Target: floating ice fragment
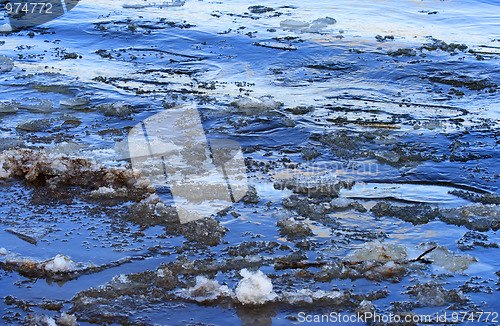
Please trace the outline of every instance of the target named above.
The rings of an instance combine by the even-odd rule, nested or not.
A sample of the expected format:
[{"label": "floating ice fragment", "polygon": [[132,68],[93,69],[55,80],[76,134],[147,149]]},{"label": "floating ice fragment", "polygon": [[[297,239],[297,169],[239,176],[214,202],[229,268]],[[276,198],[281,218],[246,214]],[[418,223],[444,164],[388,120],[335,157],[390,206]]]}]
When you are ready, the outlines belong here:
[{"label": "floating ice fragment", "polygon": [[354,200],[344,197],[339,197],[331,200],[330,205],[331,207],[336,208],[346,208],[350,206],[354,201]]},{"label": "floating ice fragment", "polygon": [[311,33],[318,33],[328,26],[336,23],[336,19],[329,17],[324,17],[326,18],[321,18],[314,20],[310,23],[303,21],[295,20],[291,19],[287,19],[280,22],[280,25],[283,29],[292,31],[299,30],[302,32]]},{"label": "floating ice fragment", "polygon": [[360,315],[364,315],[371,312],[372,314],[375,310],[375,307],[372,302],[367,300],[363,300],[359,305],[356,310],[357,314]]},{"label": "floating ice fragment", "polygon": [[0,248],[0,255],[7,255],[8,253],[8,251],[4,248]]},{"label": "floating ice fragment", "polygon": [[284,292],[281,300],[290,304],[307,303],[312,303],[319,300],[331,300],[344,298],[342,292],[338,291],[322,291],[324,290],[313,291],[309,289],[303,289],[293,292]]},{"label": "floating ice fragment", "polygon": [[[14,59],[11,58],[3,55],[0,55],[0,73],[7,72],[11,71],[13,69],[14,65]],[[1,33],[1,29],[0,31]]]},{"label": "floating ice fragment", "polygon": [[203,276],[197,276],[195,286],[187,289],[183,289],[178,291],[179,295],[187,299],[194,300],[200,302],[215,300],[221,297],[232,296],[232,291],[225,285],[221,286],[217,281],[209,279]]},{"label": "floating ice fragment", "polygon": [[443,287],[433,283],[426,283],[424,284],[419,284],[412,286],[408,292],[413,296],[417,298],[420,303],[425,306],[442,306],[448,303],[460,302],[464,302],[468,300],[462,291],[453,289],[449,290],[444,289]]},{"label": "floating ice fragment", "polygon": [[106,116],[125,117],[131,114],[132,112],[130,105],[122,101],[121,101],[110,104],[103,104],[98,107]]},{"label": "floating ice fragment", "polygon": [[353,261],[360,261],[375,260],[385,262],[399,261],[403,260],[407,258],[407,253],[406,248],[393,244],[383,243],[377,240],[371,242],[365,243],[362,248],[355,251],[348,256],[346,260]]},{"label": "floating ice fragment", "polygon": [[70,272],[75,270],[76,269],[76,265],[72,260],[65,256],[59,254],[44,265],[44,269],[47,271],[54,272]]},{"label": "floating ice fragment", "polygon": [[57,324],[60,326],[78,326],[78,324],[74,315],[71,315],[63,312],[61,315],[61,317],[57,320]]},{"label": "floating ice fragment", "polygon": [[12,30],[12,28],[10,24],[6,23],[1,25],[0,26],[0,32],[11,32]]},{"label": "floating ice fragment", "polygon": [[82,143],[78,143],[73,141],[68,141],[70,142],[65,142],[59,143],[53,147],[51,148],[45,148],[45,151],[50,154],[64,154],[68,155],[79,151],[82,149],[87,147],[88,145]]},{"label": "floating ice fragment", "polygon": [[[469,266],[469,265],[478,261],[475,257],[468,255],[458,255],[452,252],[443,246],[439,246],[428,254],[427,253],[426,257],[432,260],[434,264],[442,267],[453,273],[465,271]],[[423,251],[425,251],[437,245],[434,243],[430,242],[428,243],[422,243],[416,248]]]},{"label": "floating ice fragment", "polygon": [[465,225],[470,229],[478,231],[487,231],[490,229],[496,230],[500,229],[500,205],[475,203],[462,206],[458,208],[446,209],[440,209],[440,219],[445,222],[460,225]]},{"label": "floating ice fragment", "polygon": [[287,19],[280,22],[280,26],[284,29],[293,30],[304,28],[309,26],[309,23],[307,22],[296,20],[291,19]]},{"label": "floating ice fragment", "polygon": [[127,276],[128,275],[122,274],[119,275],[114,277],[113,280],[120,283],[129,283],[129,280]]},{"label": "floating ice fragment", "polygon": [[385,150],[374,151],[374,156],[378,159],[383,162],[396,163],[400,160],[400,156],[396,152]]},{"label": "floating ice fragment", "polygon": [[342,188],[348,188],[352,187],[353,183],[341,181],[335,174],[329,173],[317,175],[303,174],[297,174],[289,178],[276,181],[274,185],[275,188],[282,189],[286,188],[291,190],[296,193],[306,194],[309,196],[326,196],[337,197]]},{"label": "floating ice fragment", "polygon": [[319,33],[325,28],[332,24],[336,23],[335,19],[328,17],[323,18],[317,19],[311,22],[311,24],[307,27],[302,29],[301,32],[314,33]]},{"label": "floating ice fragment", "polygon": [[309,236],[313,235],[312,229],[305,223],[300,221],[296,221],[292,216],[288,218],[283,218],[277,221],[277,225],[280,229],[280,234],[294,238],[296,237],[300,238]]},{"label": "floating ice fragment", "polygon": [[25,99],[25,103],[19,103],[15,102],[15,104],[17,104],[19,108],[25,109],[36,112],[49,113],[53,111],[54,105],[53,101],[52,100],[37,98],[28,98],[30,99]]},{"label": "floating ice fragment", "polygon": [[271,96],[264,96],[257,98],[246,96],[248,97],[241,97],[231,104],[247,114],[260,114],[268,112],[274,110],[278,109],[283,106],[283,103],[273,100]]},{"label": "floating ice fragment", "polygon": [[88,98],[78,97],[77,98],[71,99],[63,99],[59,101],[60,107],[71,107],[76,108],[88,105],[89,101],[89,99]]},{"label": "floating ice fragment", "polygon": [[271,280],[263,273],[259,270],[255,272],[248,271],[247,269],[244,269],[239,272],[243,278],[238,284],[236,290],[236,296],[239,301],[243,304],[264,304],[265,302],[274,300],[277,296],[273,291],[273,286]]},{"label": "floating ice fragment", "polygon": [[51,120],[47,119],[33,119],[35,120],[30,120],[19,123],[16,128],[18,130],[28,132],[38,132],[46,130],[51,126]]},{"label": "floating ice fragment", "polygon": [[8,103],[2,102],[0,102],[0,113],[15,113],[18,111],[18,107]]},{"label": "floating ice fragment", "polygon": [[31,326],[58,326],[53,318],[49,317],[45,315],[28,315],[30,316],[26,317],[26,322]]}]

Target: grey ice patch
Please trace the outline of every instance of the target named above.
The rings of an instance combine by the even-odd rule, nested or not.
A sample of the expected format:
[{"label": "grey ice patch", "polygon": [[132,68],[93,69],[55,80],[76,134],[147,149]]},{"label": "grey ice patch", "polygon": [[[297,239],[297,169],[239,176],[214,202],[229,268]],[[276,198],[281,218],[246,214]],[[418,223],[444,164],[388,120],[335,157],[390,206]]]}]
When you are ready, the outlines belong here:
[{"label": "grey ice patch", "polygon": [[224,139],[214,139],[208,142],[205,135],[198,112],[194,104],[190,104],[163,111],[149,118],[140,123],[131,130],[128,138],[132,167],[141,171],[152,183],[158,189],[167,186],[171,192],[180,221],[184,223],[210,216],[230,206],[244,197],[248,189],[244,159],[239,144],[235,141]]}]

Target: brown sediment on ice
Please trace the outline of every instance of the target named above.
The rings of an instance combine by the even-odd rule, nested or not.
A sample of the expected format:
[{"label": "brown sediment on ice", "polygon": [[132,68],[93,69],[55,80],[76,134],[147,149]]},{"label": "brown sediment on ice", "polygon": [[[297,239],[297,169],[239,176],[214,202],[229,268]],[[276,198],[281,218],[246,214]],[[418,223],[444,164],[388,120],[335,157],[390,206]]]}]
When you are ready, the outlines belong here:
[{"label": "brown sediment on ice", "polygon": [[81,158],[73,158],[63,155],[48,154],[44,151],[28,149],[13,149],[0,152],[0,179],[21,178],[35,185],[45,185],[50,190],[55,192],[70,187],[76,187],[97,192],[89,193],[94,196],[100,192],[107,195],[112,193],[130,200],[139,201],[156,191],[150,182],[134,170],[116,167],[110,167]]}]

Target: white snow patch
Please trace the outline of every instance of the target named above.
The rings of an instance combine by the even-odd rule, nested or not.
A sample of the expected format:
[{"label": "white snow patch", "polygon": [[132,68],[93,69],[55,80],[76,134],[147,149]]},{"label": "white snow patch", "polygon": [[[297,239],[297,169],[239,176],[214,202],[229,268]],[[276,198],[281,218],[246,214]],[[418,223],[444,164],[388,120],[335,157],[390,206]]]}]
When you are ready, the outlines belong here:
[{"label": "white snow patch", "polygon": [[52,259],[43,266],[45,270],[53,272],[70,272],[75,270],[76,268],[76,264],[69,258],[65,256],[58,254],[57,256]]},{"label": "white snow patch", "polygon": [[261,271],[252,272],[247,270],[248,269],[244,269],[239,272],[243,278],[238,284],[236,290],[236,296],[239,301],[243,304],[264,304],[265,302],[274,300],[277,296],[275,292],[273,292],[273,286],[271,280]]}]

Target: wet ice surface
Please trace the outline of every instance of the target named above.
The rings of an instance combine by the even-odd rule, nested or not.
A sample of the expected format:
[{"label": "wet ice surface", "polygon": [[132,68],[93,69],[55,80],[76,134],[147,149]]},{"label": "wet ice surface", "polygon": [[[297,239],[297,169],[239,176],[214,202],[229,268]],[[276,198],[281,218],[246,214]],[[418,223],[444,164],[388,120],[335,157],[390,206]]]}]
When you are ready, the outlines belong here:
[{"label": "wet ice surface", "polygon": [[[211,324],[284,325],[296,322],[299,311],[316,314],[335,312],[350,314],[368,311],[388,314],[499,311],[498,232],[500,226],[498,158],[499,76],[498,6],[485,1],[349,3],[215,2],[198,1],[148,2],[81,2],[70,13],[41,27],[0,36],[0,117],[1,121],[0,254],[3,324],[72,324],[74,315],[80,324]],[[240,202],[211,219],[179,225],[162,189],[155,192],[130,172],[127,132],[141,121],[165,109],[191,102],[197,104],[208,139],[232,138],[242,145],[251,191]]]}]

